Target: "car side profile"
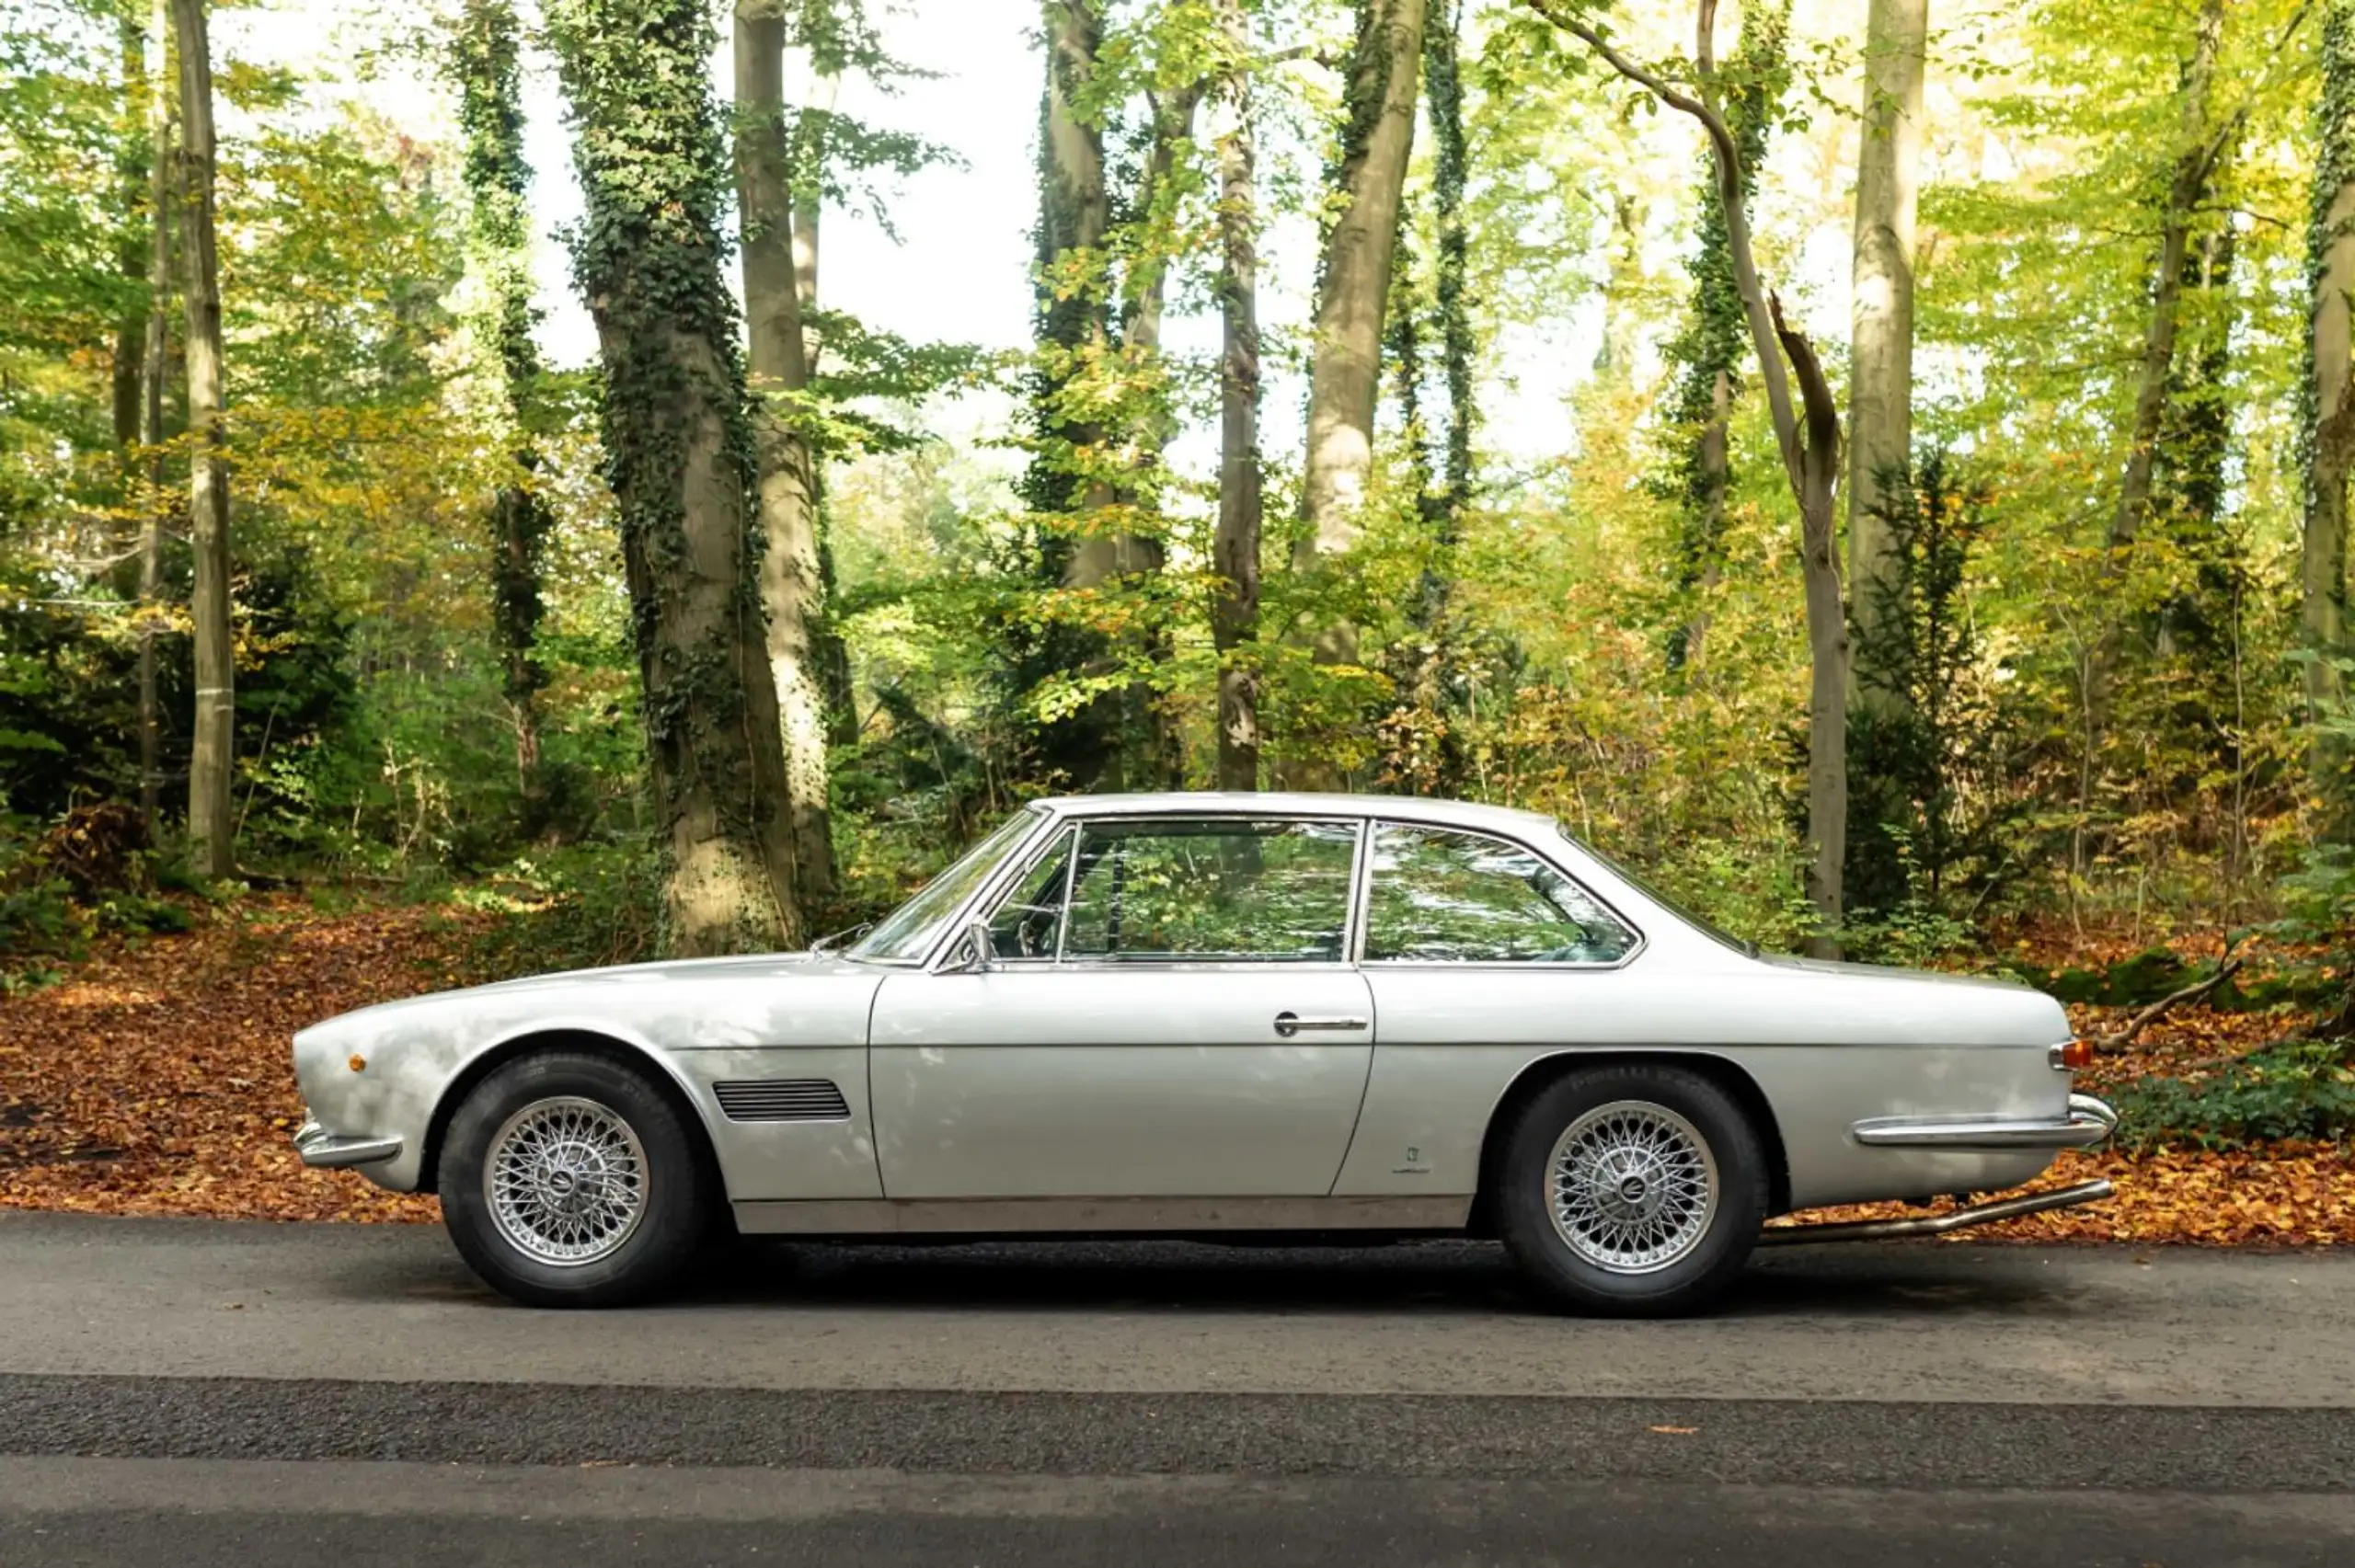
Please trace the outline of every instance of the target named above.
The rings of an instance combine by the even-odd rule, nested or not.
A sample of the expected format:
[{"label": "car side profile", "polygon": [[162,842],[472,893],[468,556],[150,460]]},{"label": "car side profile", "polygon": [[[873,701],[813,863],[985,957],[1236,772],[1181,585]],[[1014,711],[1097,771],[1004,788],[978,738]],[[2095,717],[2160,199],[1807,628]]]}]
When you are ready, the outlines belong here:
[{"label": "car side profile", "polygon": [[[1707,929],[1534,812],[1434,800],[1295,794],[1181,794],[1048,799],[1022,808],[846,951],[648,964],[526,979],[362,1009],[301,1032],[293,1059],[309,1113],[296,1146],[311,1165],[352,1167],[391,1190],[439,1192],[454,1243],[488,1284],[535,1305],[599,1305],[643,1299],[667,1285],[713,1229],[831,1239],[1284,1234],[1352,1239],[1467,1234],[1501,1237],[1536,1290],[1562,1308],[1629,1315],[1693,1310],[1725,1288],[1760,1242],[1839,1238],[1859,1227],[1763,1228],[1770,1218],[1830,1204],[1993,1193],[2032,1181],[2061,1150],[2097,1144],[2116,1118],[2070,1085],[2070,1025],[2052,999],[2009,982],[1768,956]],[[2097,1183],[1863,1230],[1937,1229],[2106,1196]]]}]

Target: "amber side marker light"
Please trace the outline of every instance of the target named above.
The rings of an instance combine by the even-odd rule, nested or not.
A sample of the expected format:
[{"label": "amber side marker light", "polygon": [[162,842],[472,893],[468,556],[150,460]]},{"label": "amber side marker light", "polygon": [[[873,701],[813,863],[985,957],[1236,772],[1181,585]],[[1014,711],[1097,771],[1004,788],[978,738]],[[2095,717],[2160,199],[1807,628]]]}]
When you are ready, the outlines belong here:
[{"label": "amber side marker light", "polygon": [[2091,1042],[2077,1038],[2060,1047],[2057,1054],[2059,1066],[2074,1070],[2090,1067],[2095,1059],[2095,1049]]}]

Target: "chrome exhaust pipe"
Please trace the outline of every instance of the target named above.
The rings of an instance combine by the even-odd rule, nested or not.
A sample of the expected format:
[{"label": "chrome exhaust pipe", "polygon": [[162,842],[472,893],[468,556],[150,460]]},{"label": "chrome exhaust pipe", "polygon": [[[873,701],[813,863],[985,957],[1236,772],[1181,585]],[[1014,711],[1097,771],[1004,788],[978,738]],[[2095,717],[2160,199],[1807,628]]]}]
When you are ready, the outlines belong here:
[{"label": "chrome exhaust pipe", "polygon": [[1970,1227],[2101,1200],[2114,1195],[2114,1185],[2108,1179],[2098,1179],[2066,1187],[1973,1206],[1940,1215],[1911,1219],[1838,1222],[1763,1229],[1758,1242],[1763,1246],[1855,1241],[1872,1241],[1937,1235]]}]

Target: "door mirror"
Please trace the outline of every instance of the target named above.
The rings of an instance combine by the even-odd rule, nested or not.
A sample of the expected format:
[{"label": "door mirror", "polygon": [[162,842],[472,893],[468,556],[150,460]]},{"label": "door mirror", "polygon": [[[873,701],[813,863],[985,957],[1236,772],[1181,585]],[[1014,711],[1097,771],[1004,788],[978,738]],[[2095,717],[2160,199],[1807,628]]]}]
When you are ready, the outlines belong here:
[{"label": "door mirror", "polygon": [[948,974],[982,973],[992,967],[994,947],[987,922],[977,918],[968,922],[950,946],[938,967],[938,972]]}]

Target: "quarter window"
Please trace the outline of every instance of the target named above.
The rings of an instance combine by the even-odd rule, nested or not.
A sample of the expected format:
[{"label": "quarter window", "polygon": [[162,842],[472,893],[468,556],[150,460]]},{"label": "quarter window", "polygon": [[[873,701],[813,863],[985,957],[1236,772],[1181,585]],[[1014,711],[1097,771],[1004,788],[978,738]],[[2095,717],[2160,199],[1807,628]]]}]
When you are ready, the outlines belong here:
[{"label": "quarter window", "polygon": [[988,923],[994,957],[1001,959],[1051,959],[1055,957],[1074,833],[1066,830],[1017,883]]},{"label": "quarter window", "polygon": [[1097,962],[1128,960],[1337,961],[1343,956],[1359,828],[1355,823],[1204,819],[1084,823],[1076,838],[1076,861],[1062,951],[1065,959]]},{"label": "quarter window", "polygon": [[1381,825],[1374,835],[1364,956],[1369,961],[1445,963],[1612,963],[1634,950],[1637,934],[1571,880],[1525,848],[1484,835],[1423,827]]}]

